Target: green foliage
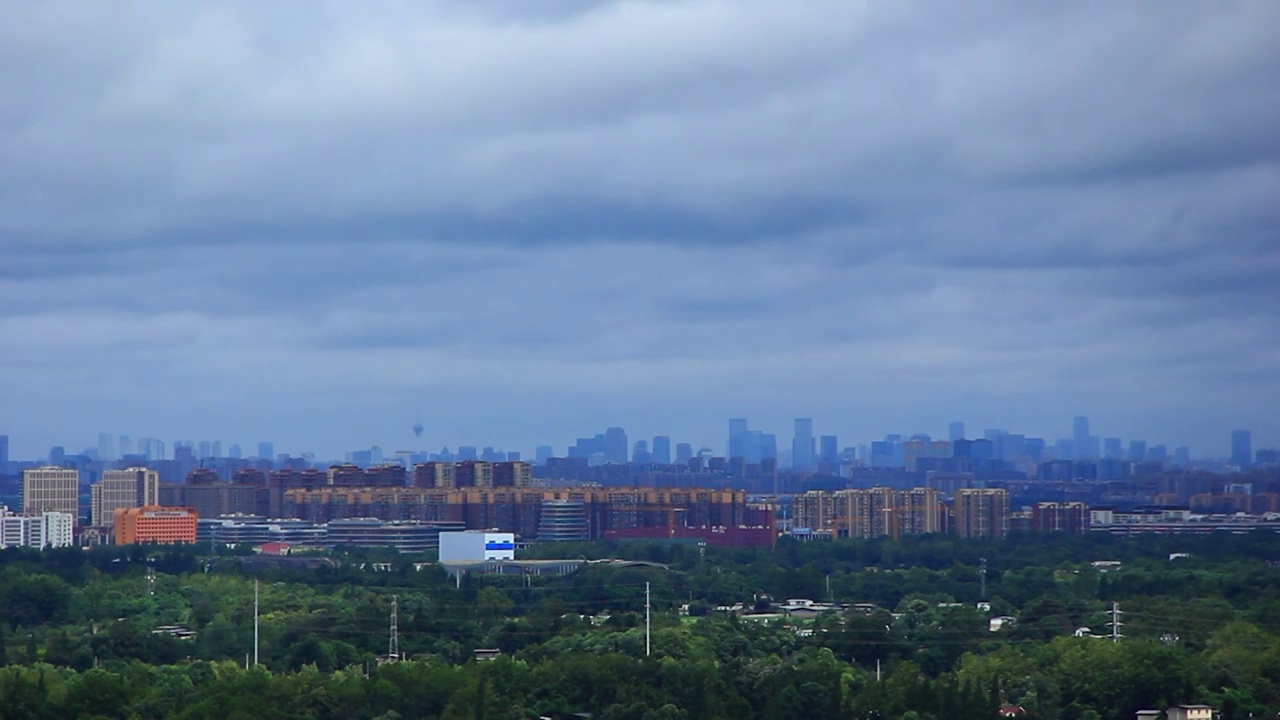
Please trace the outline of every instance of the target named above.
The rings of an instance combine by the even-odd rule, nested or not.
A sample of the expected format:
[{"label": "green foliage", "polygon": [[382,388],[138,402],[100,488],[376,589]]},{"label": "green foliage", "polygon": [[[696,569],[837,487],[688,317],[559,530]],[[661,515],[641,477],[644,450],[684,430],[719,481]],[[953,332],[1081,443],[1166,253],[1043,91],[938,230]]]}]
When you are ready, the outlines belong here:
[{"label": "green foliage", "polygon": [[[1003,542],[934,537],[822,543],[780,542],[777,549],[717,550],[673,542],[534,547],[543,556],[614,557],[663,563],[670,569],[592,565],[568,577],[467,576],[459,588],[443,573],[385,551],[347,550],[338,567],[248,575],[235,554],[205,557],[198,548],[111,548],[0,552],[0,717],[9,718],[129,718],[233,720],[237,718],[560,718],[587,711],[602,719],[896,718],[988,720],[1002,703],[1020,705],[1031,719],[1126,718],[1140,708],[1201,701],[1220,707],[1223,719],[1275,716],[1280,707],[1280,570],[1266,563],[1280,555],[1276,534],[1203,538],[1013,537]],[[826,599],[828,578],[836,602],[875,604],[868,612],[824,613],[815,619],[760,622],[715,610],[735,603],[766,610],[772,597]],[[1124,641],[1072,636],[1079,627],[1104,635],[1111,601],[1124,606]],[[385,664],[392,595],[397,598],[399,647],[411,660]],[[244,668],[253,647],[253,586],[260,581],[260,668]],[[653,606],[651,654],[645,655],[645,583]],[[988,611],[979,609],[979,558],[986,558]],[[992,632],[986,620],[995,613],[1015,616],[1013,628]],[[498,648],[502,657],[486,663],[471,659],[476,648]],[[177,639],[159,627],[177,625],[196,631],[195,639]],[[1121,560],[1120,570],[1098,572],[1094,560]],[[155,594],[149,594],[145,569],[156,569]],[[1169,552],[1193,554],[1170,562]],[[367,569],[376,560],[389,570]]]}]

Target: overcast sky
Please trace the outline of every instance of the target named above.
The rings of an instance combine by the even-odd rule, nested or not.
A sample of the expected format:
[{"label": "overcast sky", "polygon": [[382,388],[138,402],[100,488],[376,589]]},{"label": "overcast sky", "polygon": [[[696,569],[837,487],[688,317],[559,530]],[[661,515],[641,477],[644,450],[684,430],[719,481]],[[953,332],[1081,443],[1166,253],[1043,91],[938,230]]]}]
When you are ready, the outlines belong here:
[{"label": "overcast sky", "polygon": [[[1232,428],[1253,428],[1255,448],[1280,443],[1280,1],[1104,2],[708,1],[28,2],[0,1],[0,424],[18,458],[92,445],[99,430],[172,440],[275,441],[278,451],[330,455],[376,443],[390,450],[471,443],[527,452],[622,424],[634,438],[664,434],[722,451],[731,415],[789,439],[791,417],[813,416],[816,429],[854,445],[894,432],[944,434],[949,419],[1054,438],[1069,436],[1071,415],[1090,415],[1095,433],[1191,446],[1195,454],[1226,455]],[[419,403],[426,432],[418,444],[409,430]]]}]

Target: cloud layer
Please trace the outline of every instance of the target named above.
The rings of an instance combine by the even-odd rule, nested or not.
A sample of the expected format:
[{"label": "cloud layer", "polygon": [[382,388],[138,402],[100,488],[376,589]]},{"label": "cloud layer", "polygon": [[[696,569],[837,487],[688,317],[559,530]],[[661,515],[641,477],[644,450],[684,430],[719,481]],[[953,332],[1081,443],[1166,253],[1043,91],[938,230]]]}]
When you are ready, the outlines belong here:
[{"label": "cloud layer", "polygon": [[1060,437],[1071,414],[1090,414],[1097,430],[1225,455],[1228,430],[1252,426],[1259,446],[1280,441],[1280,83],[1280,6],[1272,2],[1007,3],[713,2],[387,3],[8,3],[0,12],[0,422],[19,454],[87,443],[97,430],[179,438],[274,439],[282,450],[328,453],[371,443],[405,448],[415,405],[421,402],[431,446],[469,441],[527,451],[622,423],[637,437],[662,433],[719,449],[730,414],[787,435],[789,418],[805,414],[852,444],[891,432],[940,431],[951,418]]}]

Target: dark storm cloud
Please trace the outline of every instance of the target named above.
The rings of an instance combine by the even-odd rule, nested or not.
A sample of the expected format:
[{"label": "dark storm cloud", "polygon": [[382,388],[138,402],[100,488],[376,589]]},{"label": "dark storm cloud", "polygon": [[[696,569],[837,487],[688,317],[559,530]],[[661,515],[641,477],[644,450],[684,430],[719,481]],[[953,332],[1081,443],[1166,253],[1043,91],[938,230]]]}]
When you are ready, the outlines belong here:
[{"label": "dark storm cloud", "polygon": [[[8,3],[0,13],[0,333],[10,341],[0,359],[0,408],[23,407],[36,446],[70,441],[59,417],[41,409],[74,398],[82,409],[75,431],[248,433],[338,451],[352,430],[317,421],[316,393],[344,398],[344,417],[387,444],[405,430],[384,404],[415,397],[460,411],[431,427],[453,445],[501,428],[510,447],[575,438],[599,420],[711,442],[728,414],[747,413],[776,425],[803,414],[857,439],[960,417],[1052,435],[1072,412],[1114,417],[1112,430],[1210,447],[1231,423],[1256,427],[1260,445],[1280,440],[1270,409],[1280,398],[1280,259],[1280,5],[1272,2],[935,3],[816,0],[797,6],[761,1],[386,3]],[[259,425],[241,411],[265,397],[278,409]],[[206,410],[186,418],[158,399],[182,396]]]}]

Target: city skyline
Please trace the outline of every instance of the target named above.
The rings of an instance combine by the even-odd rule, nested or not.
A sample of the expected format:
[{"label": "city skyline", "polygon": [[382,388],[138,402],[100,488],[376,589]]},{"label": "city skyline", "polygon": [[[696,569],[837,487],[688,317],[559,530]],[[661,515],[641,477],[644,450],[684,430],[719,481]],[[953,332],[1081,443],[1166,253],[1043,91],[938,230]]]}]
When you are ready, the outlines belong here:
[{"label": "city skyline", "polygon": [[[0,426],[20,455],[93,446],[97,432],[255,444],[269,438],[283,451],[329,454],[378,443],[390,450],[477,442],[529,451],[622,424],[635,439],[665,435],[722,450],[725,417],[749,417],[789,448],[793,418],[812,417],[815,433],[870,440],[892,431],[946,437],[948,420],[1068,438],[1073,414],[1093,418],[1093,435],[1139,438],[1226,456],[1231,429],[1252,428],[1256,447],[1280,443],[1280,209],[1279,3],[894,3],[626,2],[328,4],[321,14],[287,2],[120,3],[3,3],[5,110],[0,122]],[[409,432],[420,407],[424,433],[417,444]]]},{"label": "city skyline", "polygon": [[[50,448],[59,448],[69,456],[96,449],[99,456],[119,460],[126,454],[147,455],[143,442],[156,443],[158,457],[173,458],[178,443],[191,443],[193,457],[274,458],[278,455],[312,455],[318,460],[341,460],[356,451],[379,448],[388,460],[398,452],[435,453],[446,447],[455,454],[460,448],[491,449],[504,453],[516,452],[525,461],[537,461],[540,452],[550,447],[554,457],[573,457],[576,445],[594,436],[607,440],[607,431],[621,430],[624,434],[606,448],[599,448],[612,462],[623,456],[629,462],[638,450],[653,458],[657,450],[672,458],[675,446],[689,444],[694,454],[707,449],[716,457],[794,457],[796,437],[793,431],[806,427],[813,454],[803,466],[812,470],[830,456],[832,440],[837,454],[850,447],[866,450],[873,443],[895,435],[906,441],[914,435],[928,435],[932,441],[953,441],[956,430],[963,430],[966,439],[991,439],[992,432],[1043,440],[1049,450],[1062,441],[1087,442],[1082,452],[1075,443],[1070,451],[1083,457],[1103,457],[1114,453],[1103,444],[1119,440],[1125,454],[1132,452],[1134,442],[1146,447],[1164,446],[1172,458],[1174,449],[1189,448],[1192,458],[1237,460],[1259,449],[1280,448],[1280,444],[1260,436],[1251,428],[1232,427],[1217,444],[1202,447],[1155,437],[1099,434],[1088,416],[1070,416],[1061,432],[1042,435],[1008,424],[979,427],[961,419],[943,422],[940,432],[889,430],[866,438],[841,433],[808,417],[792,419],[784,424],[788,430],[779,433],[748,418],[730,418],[722,422],[721,440],[695,439],[669,432],[642,434],[616,424],[582,433],[565,443],[539,437],[524,443],[504,443],[482,439],[466,439],[456,443],[430,444],[429,432],[414,442],[349,444],[325,450],[311,445],[292,447],[273,441],[255,440],[235,441],[183,438],[162,438],[101,432],[95,433],[96,443],[77,447],[73,441],[31,449],[15,442],[15,434],[0,433],[0,457],[18,461],[48,457]],[[736,454],[733,436],[738,431],[755,434],[759,444],[761,434],[773,452],[763,452],[760,446],[739,445]]]}]

